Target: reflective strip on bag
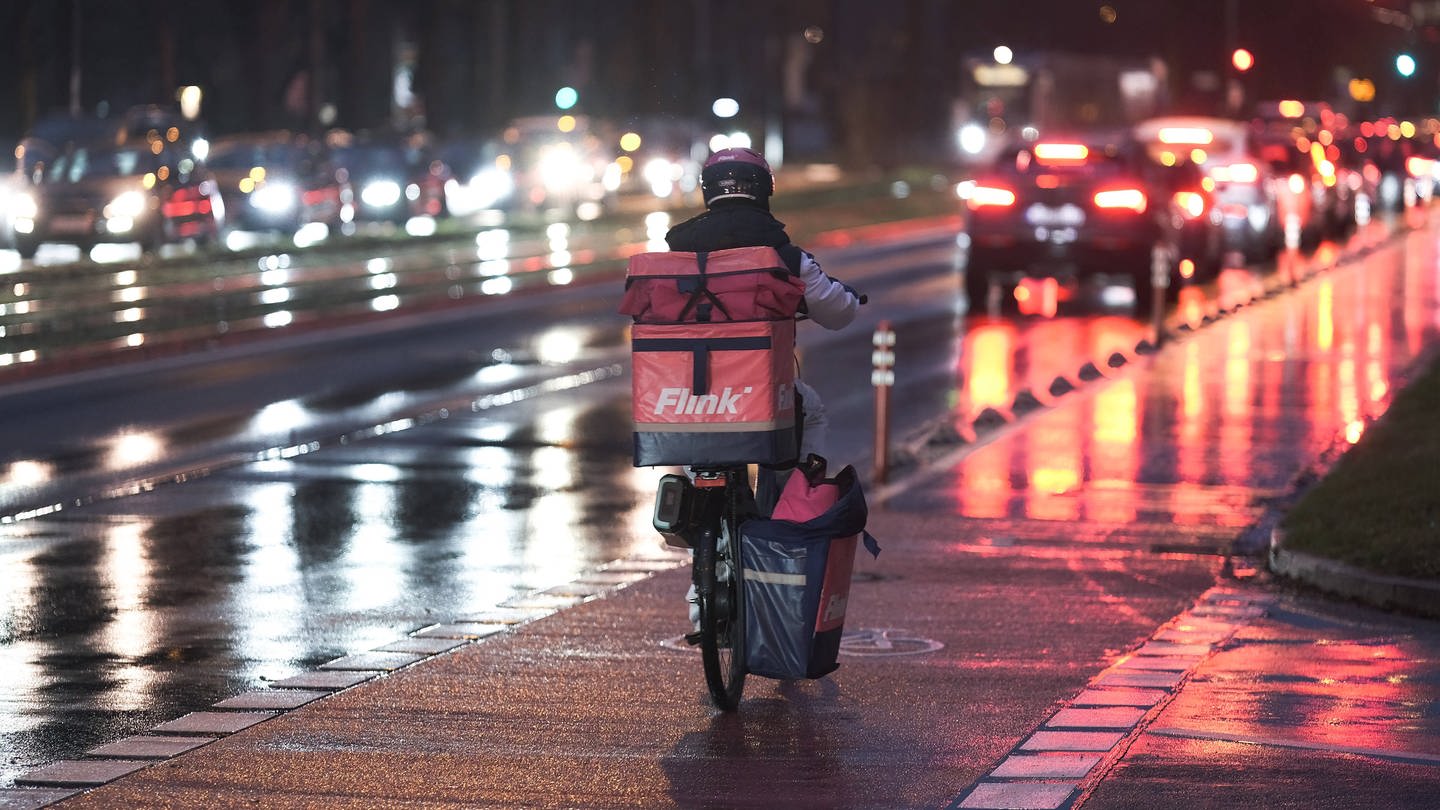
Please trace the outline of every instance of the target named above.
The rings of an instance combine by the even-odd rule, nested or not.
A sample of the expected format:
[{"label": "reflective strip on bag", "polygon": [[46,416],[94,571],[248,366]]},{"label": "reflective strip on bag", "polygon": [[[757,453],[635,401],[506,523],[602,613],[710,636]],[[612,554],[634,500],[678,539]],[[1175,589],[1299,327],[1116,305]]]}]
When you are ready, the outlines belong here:
[{"label": "reflective strip on bag", "polygon": [[753,570],[745,567],[744,572],[744,580],[759,583],[805,587],[808,582],[805,574],[790,574]]}]

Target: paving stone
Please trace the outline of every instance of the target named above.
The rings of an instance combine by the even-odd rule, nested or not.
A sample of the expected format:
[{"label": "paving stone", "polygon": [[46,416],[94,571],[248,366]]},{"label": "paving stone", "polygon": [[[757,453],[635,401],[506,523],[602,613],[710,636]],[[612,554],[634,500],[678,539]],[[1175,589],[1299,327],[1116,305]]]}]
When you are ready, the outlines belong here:
[{"label": "paving stone", "polygon": [[212,742],[212,738],[139,735],[125,738],[87,751],[86,755],[98,757],[139,759],[166,759]]},{"label": "paving stone", "polygon": [[0,788],[0,810],[36,810],[79,793],[79,789],[67,788],[33,787],[31,788]]},{"label": "paving stone", "polygon": [[541,595],[568,598],[576,597],[584,598],[597,596],[611,590],[612,586],[604,584],[575,581],[543,590]]},{"label": "paving stone", "polygon": [[229,709],[276,710],[292,709],[331,694],[327,691],[312,691],[293,689],[270,689],[242,693],[214,704],[214,708]]},{"label": "paving stone", "polygon": [[1101,759],[1101,754],[1083,753],[1044,753],[1040,754],[1010,755],[989,776],[998,778],[1083,778]]},{"label": "paving stone", "polygon": [[1168,692],[1163,690],[1114,688],[1102,688],[1098,689],[1087,689],[1071,701],[1072,705],[1081,706],[1132,706],[1149,708],[1157,704],[1167,696]]},{"label": "paving stone", "polygon": [[424,638],[475,639],[484,638],[508,630],[510,625],[490,623],[454,622],[456,623],[434,625],[416,632],[414,636]]},{"label": "paving stone", "polygon": [[1135,651],[1135,655],[1160,657],[1175,656],[1204,656],[1209,654],[1214,647],[1208,643],[1177,643],[1166,641],[1151,641]]},{"label": "paving stone", "polygon": [[585,601],[585,597],[573,596],[564,596],[551,594],[537,593],[508,600],[502,604],[502,607],[521,609],[549,609],[556,610],[575,606]]},{"label": "paving stone", "polygon": [[424,659],[427,656],[410,653],[386,652],[366,652],[344,656],[320,665],[320,670],[392,671]]},{"label": "paving stone", "polygon": [[655,572],[667,570],[690,564],[690,555],[686,552],[677,552],[677,555],[654,558],[639,558],[619,561],[606,566],[603,570],[608,572],[619,571],[632,571]]},{"label": "paving stone", "polygon": [[969,810],[1056,810],[1065,806],[1076,789],[1077,783],[1033,782],[1003,782],[999,783],[980,783],[958,806]]},{"label": "paving stone", "polygon": [[353,686],[376,677],[376,673],[367,671],[337,671],[309,672],[271,683],[272,688],[289,688],[339,690]]},{"label": "paving stone", "polygon": [[104,784],[153,764],[152,760],[106,759],[88,760],[62,760],[22,774],[15,779],[15,785],[60,786],[84,787]]},{"label": "paving stone", "polygon": [[1158,688],[1170,689],[1177,685],[1184,676],[1184,672],[1164,671],[1125,670],[1115,669],[1099,676],[1092,685],[1097,686],[1116,686]]},{"label": "paving stone", "polygon": [[153,727],[152,731],[164,733],[205,735],[218,736],[231,734],[276,716],[276,712],[220,712],[198,711]]},{"label": "paving stone", "polygon": [[1145,714],[1145,710],[1132,707],[1105,707],[1103,708],[1066,708],[1060,710],[1044,725],[1048,728],[1093,729],[1126,729],[1133,728]]},{"label": "paving stone", "polygon": [[376,651],[385,652],[399,652],[423,655],[433,655],[449,651],[465,644],[465,640],[438,638],[405,638],[376,648]]},{"label": "paving stone", "polygon": [[1183,644],[1203,644],[1210,647],[1222,642],[1233,634],[1233,627],[1223,631],[1190,631],[1168,630],[1159,632],[1153,637],[1156,641]]},{"label": "paving stone", "polygon": [[455,623],[503,624],[508,625],[526,623],[549,615],[554,611],[547,609],[534,610],[503,608],[498,608],[456,618]]},{"label": "paving stone", "polygon": [[1200,660],[1198,656],[1133,656],[1118,665],[1123,669],[1184,672],[1196,666]]},{"label": "paving stone", "polygon": [[1114,747],[1125,735],[1121,732],[1101,731],[1038,731],[1020,745],[1020,750],[1029,751],[1093,751],[1100,752],[1107,751]]},{"label": "paving stone", "polygon": [[576,582],[591,584],[604,584],[616,586],[629,584],[647,579],[651,576],[651,572],[637,571],[633,572],[613,571],[605,571],[587,574],[577,579]]}]

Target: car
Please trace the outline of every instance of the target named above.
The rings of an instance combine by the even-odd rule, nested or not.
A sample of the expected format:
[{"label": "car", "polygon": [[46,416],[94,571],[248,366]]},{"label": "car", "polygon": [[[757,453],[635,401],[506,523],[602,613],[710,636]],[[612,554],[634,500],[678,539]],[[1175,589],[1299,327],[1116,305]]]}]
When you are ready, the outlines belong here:
[{"label": "car", "polygon": [[1221,221],[1206,190],[1203,175],[1193,168],[1168,166],[1149,160],[1142,145],[1123,135],[1092,134],[1070,138],[1052,138],[1012,146],[1002,152],[996,162],[956,189],[964,201],[965,239],[968,245],[965,274],[966,291],[974,309],[985,300],[992,282],[1039,276],[1080,280],[1120,275],[1131,278],[1138,308],[1147,311],[1157,291],[1154,275],[1156,255],[1162,258],[1171,290],[1188,280],[1217,273],[1221,263]]},{"label": "car", "polygon": [[317,225],[330,234],[337,233],[354,218],[353,190],[321,141],[284,130],[223,137],[211,142],[207,164],[217,182],[225,201],[228,227],[234,230],[295,236],[304,230]]},{"label": "car", "polygon": [[1312,246],[1327,234],[1335,232],[1335,224],[1342,218],[1342,203],[1333,182],[1328,185],[1308,150],[1303,150],[1292,135],[1270,133],[1257,135],[1255,143],[1259,158],[1268,164],[1275,176],[1275,193],[1277,213],[1287,234],[1286,239],[1300,246]]},{"label": "car", "polygon": [[450,169],[452,179],[446,186],[446,208],[451,216],[468,216],[486,211],[503,210],[513,206],[515,185],[509,159],[497,140],[473,137],[454,137],[443,142],[436,150],[437,157]]},{"label": "car", "polygon": [[22,257],[32,258],[44,242],[68,243],[87,248],[99,243],[138,243],[149,252],[163,245],[192,239],[199,243],[213,243],[219,239],[224,220],[224,205],[217,185],[206,169],[185,150],[169,148],[163,140],[117,146],[109,143],[72,146],[49,161],[39,182],[19,192],[12,211],[16,246]]},{"label": "car", "polygon": [[342,177],[355,191],[355,221],[360,222],[387,222],[403,224],[415,217],[441,218],[449,215],[445,188],[455,180],[449,166],[436,156],[423,136],[394,137],[362,135],[358,137],[342,136],[334,150],[334,157],[341,170]]},{"label": "car", "polygon": [[520,207],[531,210],[563,209],[587,217],[613,203],[613,188],[607,187],[607,170],[610,175],[610,186],[618,187],[619,173],[616,161],[619,139],[608,124],[588,116],[530,116],[513,119],[500,134],[515,178],[517,201]]},{"label": "car", "polygon": [[1133,127],[1133,136],[1143,144],[1152,159],[1165,165],[1197,164],[1205,173],[1223,220],[1225,250],[1239,252],[1248,262],[1272,258],[1283,245],[1284,234],[1276,197],[1276,177],[1269,164],[1260,159],[1255,148],[1253,132],[1247,124],[1229,119],[1206,116],[1166,116],[1144,120]]}]

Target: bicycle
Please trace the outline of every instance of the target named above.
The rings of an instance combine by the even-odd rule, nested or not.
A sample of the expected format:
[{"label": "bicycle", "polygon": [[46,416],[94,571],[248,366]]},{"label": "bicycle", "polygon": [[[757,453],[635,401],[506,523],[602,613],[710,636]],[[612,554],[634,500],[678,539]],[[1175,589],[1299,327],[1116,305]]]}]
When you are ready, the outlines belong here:
[{"label": "bicycle", "polygon": [[[662,476],[657,495],[654,525],[672,546],[685,546],[693,549],[692,576],[699,612],[699,629],[685,636],[687,642],[700,648],[707,687],[714,706],[727,712],[738,708],[746,679],[744,573],[740,558],[740,524],[758,513],[747,465],[690,466],[691,477],[674,474]],[[772,474],[762,469],[761,476]]]}]

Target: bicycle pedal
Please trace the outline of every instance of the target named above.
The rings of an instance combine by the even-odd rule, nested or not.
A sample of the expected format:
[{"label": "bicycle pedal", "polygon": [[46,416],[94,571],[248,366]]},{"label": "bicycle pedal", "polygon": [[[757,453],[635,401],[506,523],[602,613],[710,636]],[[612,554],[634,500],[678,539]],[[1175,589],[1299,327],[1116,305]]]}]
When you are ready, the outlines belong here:
[{"label": "bicycle pedal", "polygon": [[695,631],[690,633],[685,634],[684,639],[687,644],[691,646],[695,646],[701,644],[702,635],[702,631]]}]

